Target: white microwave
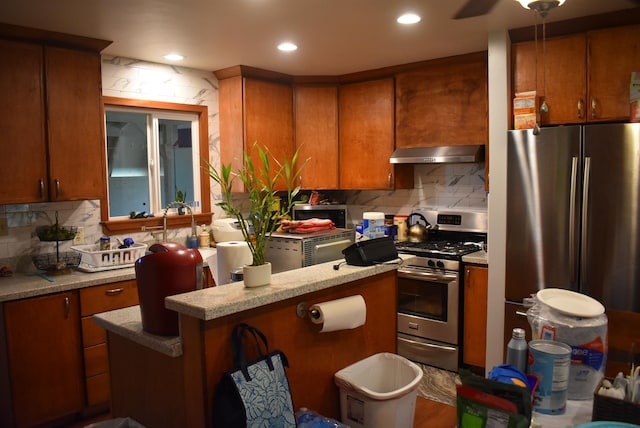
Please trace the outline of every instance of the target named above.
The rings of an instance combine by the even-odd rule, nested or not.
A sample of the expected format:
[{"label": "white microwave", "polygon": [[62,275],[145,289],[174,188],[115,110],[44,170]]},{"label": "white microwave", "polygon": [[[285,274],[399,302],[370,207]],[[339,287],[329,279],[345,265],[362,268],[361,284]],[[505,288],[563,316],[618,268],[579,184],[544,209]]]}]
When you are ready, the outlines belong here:
[{"label": "white microwave", "polygon": [[345,229],[347,228],[347,205],[321,205],[299,204],[295,204],[293,207],[292,216],[293,220],[307,220],[313,218],[328,219],[332,220],[336,228]]}]

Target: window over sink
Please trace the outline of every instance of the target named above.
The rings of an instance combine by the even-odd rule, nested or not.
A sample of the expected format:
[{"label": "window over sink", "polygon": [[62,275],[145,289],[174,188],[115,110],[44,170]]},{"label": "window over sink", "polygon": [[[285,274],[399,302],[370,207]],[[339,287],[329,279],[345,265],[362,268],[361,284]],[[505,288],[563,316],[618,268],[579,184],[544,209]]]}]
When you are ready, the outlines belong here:
[{"label": "window over sink", "polygon": [[[189,205],[199,221],[210,222],[209,178],[202,166],[208,154],[207,106],[157,102],[109,97],[103,97],[105,116],[106,173],[107,183],[106,196],[101,202],[101,212],[103,228],[106,234],[113,234],[133,232],[160,225],[166,208],[173,201],[180,200]],[[167,209],[168,228],[187,227],[191,224],[191,216],[178,216],[177,206]]]}]

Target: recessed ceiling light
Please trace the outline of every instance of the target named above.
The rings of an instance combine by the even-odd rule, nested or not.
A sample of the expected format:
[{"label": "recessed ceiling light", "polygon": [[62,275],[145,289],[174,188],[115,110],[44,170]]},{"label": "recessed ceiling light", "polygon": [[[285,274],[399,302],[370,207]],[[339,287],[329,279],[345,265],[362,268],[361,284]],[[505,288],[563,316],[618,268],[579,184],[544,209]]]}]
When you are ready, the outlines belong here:
[{"label": "recessed ceiling light", "polygon": [[421,17],[416,14],[412,13],[408,13],[402,15],[397,18],[398,23],[407,25],[410,24],[414,24],[420,22],[421,18]]},{"label": "recessed ceiling light", "polygon": [[180,61],[184,59],[184,56],[176,53],[172,53],[170,54],[164,55],[164,57],[166,60],[173,61]]},{"label": "recessed ceiling light", "polygon": [[281,52],[282,51],[288,52],[297,50],[298,46],[293,43],[289,42],[285,42],[280,44],[279,43],[278,48]]}]

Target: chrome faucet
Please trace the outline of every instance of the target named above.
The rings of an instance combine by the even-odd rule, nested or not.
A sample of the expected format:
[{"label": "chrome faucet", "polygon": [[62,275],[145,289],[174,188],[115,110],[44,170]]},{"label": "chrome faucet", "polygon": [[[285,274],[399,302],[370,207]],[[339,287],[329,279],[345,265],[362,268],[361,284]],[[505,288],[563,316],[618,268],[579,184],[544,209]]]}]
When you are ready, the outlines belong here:
[{"label": "chrome faucet", "polygon": [[194,216],[191,207],[187,204],[183,202],[179,201],[173,201],[166,206],[163,212],[163,242],[167,242],[167,211],[171,208],[177,206],[181,207],[186,208],[189,213],[191,217],[191,221],[192,235],[193,236],[197,235],[196,230],[196,226]]}]

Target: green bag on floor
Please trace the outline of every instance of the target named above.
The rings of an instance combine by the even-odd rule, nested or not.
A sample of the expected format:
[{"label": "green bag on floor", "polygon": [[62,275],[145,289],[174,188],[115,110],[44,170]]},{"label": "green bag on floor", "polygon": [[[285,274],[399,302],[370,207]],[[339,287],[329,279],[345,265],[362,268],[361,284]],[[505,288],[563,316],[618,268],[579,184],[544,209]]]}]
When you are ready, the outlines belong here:
[{"label": "green bag on floor", "polygon": [[531,401],[531,395],[527,388],[486,379],[480,376],[475,375],[466,370],[460,370],[460,376],[462,384],[457,386],[457,428],[484,428],[488,426],[510,428],[526,428],[530,426],[532,408]]}]

